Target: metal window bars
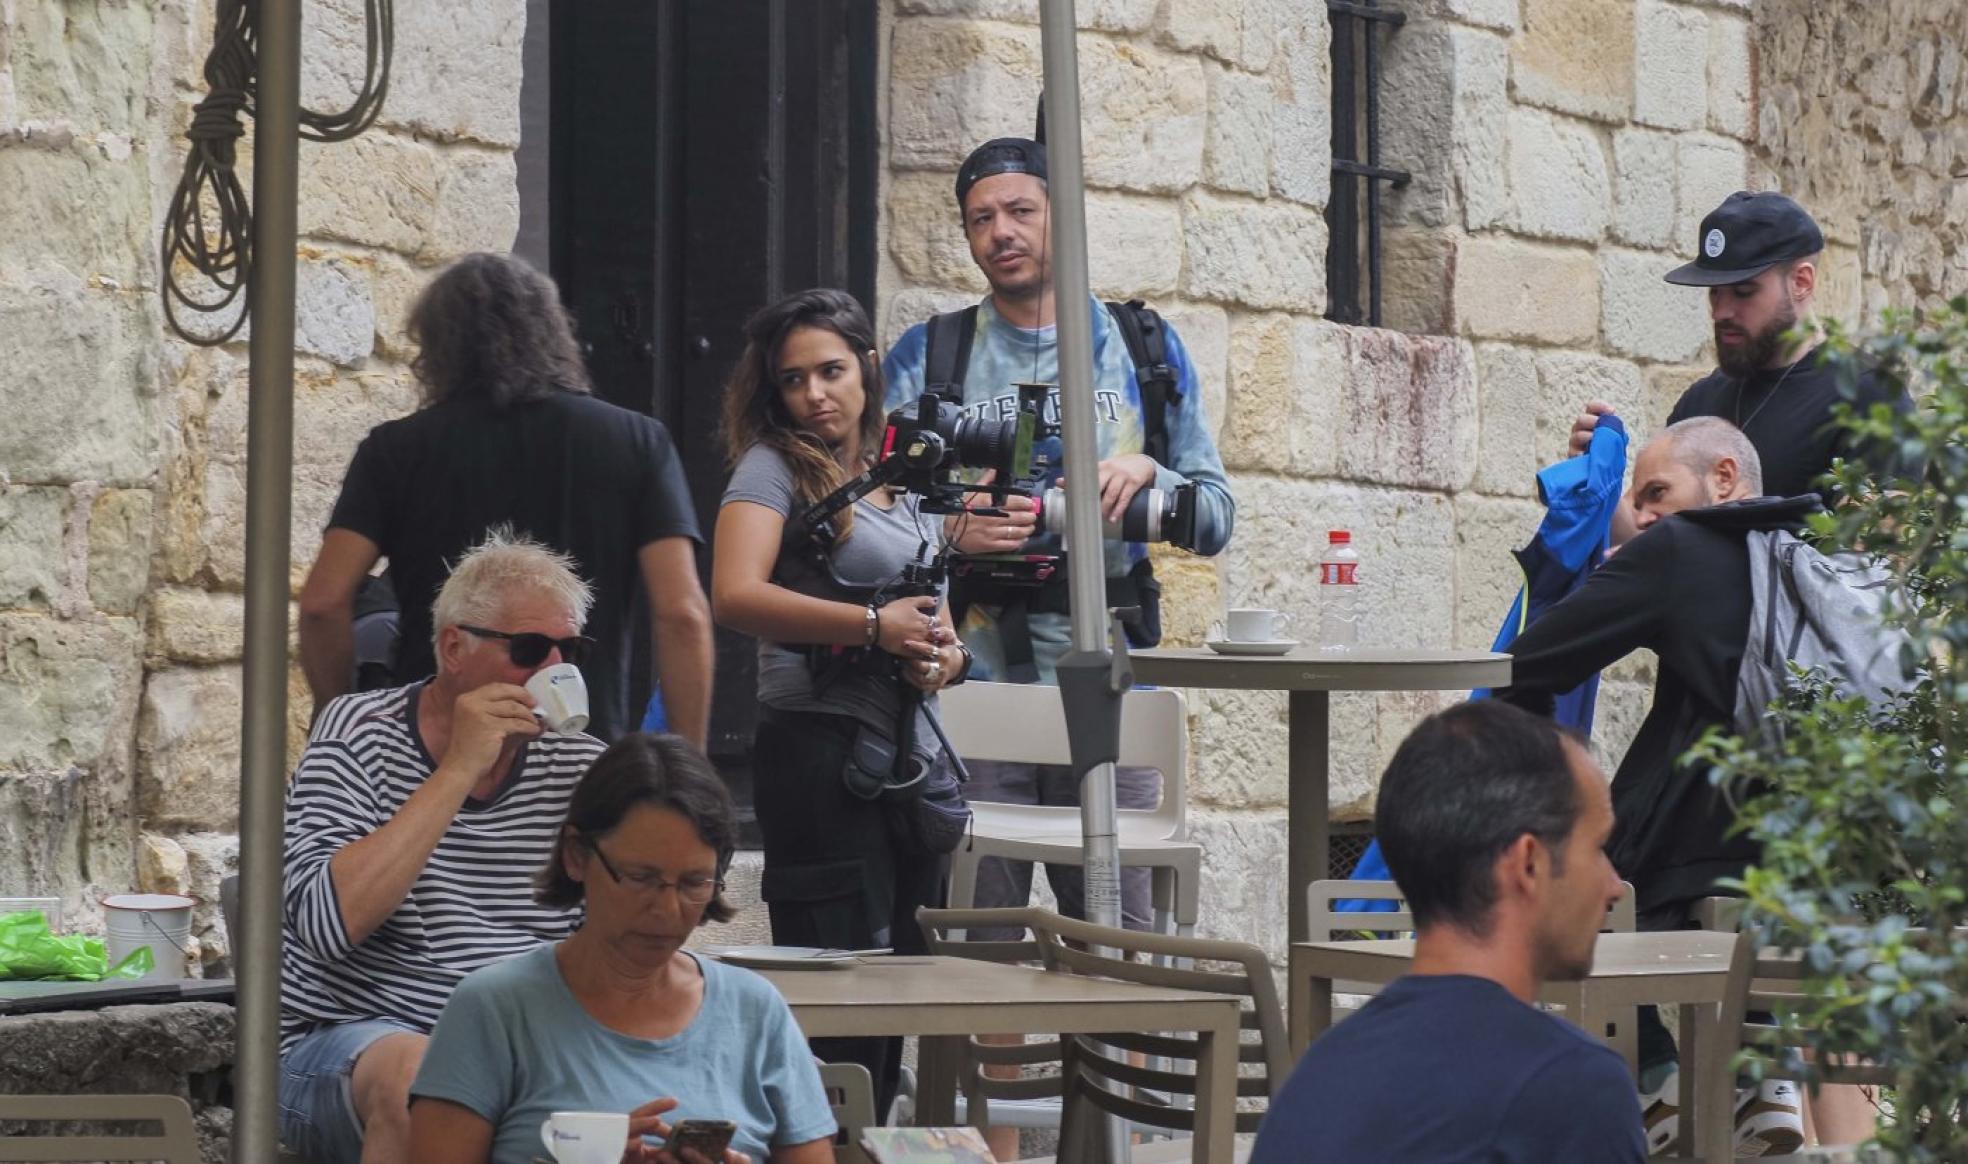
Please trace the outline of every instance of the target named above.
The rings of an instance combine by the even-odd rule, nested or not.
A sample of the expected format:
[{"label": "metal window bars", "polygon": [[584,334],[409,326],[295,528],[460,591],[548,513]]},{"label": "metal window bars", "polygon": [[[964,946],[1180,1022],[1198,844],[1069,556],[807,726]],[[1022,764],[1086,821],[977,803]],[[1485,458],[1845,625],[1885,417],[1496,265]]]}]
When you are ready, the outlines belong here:
[{"label": "metal window bars", "polygon": [[[1409,172],[1380,165],[1379,38],[1383,27],[1390,30],[1405,24],[1406,14],[1369,0],[1326,0],[1332,24],[1332,187],[1326,214],[1329,227],[1327,317],[1341,323],[1382,325],[1382,237],[1381,182],[1400,188],[1410,181]],[[1368,303],[1361,305],[1363,281],[1368,285]],[[1364,280],[1361,259],[1362,249],[1366,254]],[[1365,159],[1358,155],[1364,137]]]}]

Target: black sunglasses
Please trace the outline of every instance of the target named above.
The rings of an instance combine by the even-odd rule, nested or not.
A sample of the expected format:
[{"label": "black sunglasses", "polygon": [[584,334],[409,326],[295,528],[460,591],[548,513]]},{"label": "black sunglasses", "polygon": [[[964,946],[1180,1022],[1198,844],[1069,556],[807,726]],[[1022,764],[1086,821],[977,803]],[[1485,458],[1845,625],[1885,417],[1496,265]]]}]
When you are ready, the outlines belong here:
[{"label": "black sunglasses", "polygon": [[535,667],[542,663],[555,648],[559,649],[563,661],[577,665],[582,662],[593,640],[583,635],[558,638],[535,632],[509,633],[459,623],[459,629],[481,638],[503,640],[507,643],[509,658],[514,665],[521,667]]}]

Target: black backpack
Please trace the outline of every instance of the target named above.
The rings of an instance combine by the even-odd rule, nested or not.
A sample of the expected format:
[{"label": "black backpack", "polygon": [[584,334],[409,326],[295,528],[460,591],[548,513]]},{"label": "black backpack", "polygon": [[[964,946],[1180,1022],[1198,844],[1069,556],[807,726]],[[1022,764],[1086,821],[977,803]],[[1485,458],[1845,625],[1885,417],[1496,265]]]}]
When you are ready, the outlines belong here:
[{"label": "black backpack", "polygon": [[[1139,299],[1125,302],[1111,301],[1104,304],[1121,333],[1135,368],[1142,402],[1145,452],[1160,465],[1169,466],[1167,411],[1179,399],[1174,368],[1167,362],[1166,326],[1161,316]],[[970,352],[975,334],[978,308],[974,305],[957,311],[935,315],[929,320],[924,370],[924,390],[961,403]]]}]

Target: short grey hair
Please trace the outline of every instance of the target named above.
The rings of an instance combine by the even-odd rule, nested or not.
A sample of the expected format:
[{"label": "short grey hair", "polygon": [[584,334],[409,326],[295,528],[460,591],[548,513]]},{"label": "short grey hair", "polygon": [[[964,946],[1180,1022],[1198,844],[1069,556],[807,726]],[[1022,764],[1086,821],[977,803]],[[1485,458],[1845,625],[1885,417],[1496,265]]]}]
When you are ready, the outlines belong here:
[{"label": "short grey hair", "polygon": [[1734,458],[1743,481],[1753,494],[1760,495],[1763,489],[1763,476],[1759,454],[1751,441],[1738,426],[1721,417],[1706,416],[1687,419],[1671,425],[1662,431],[1659,438],[1670,442],[1670,449],[1677,461],[1704,478],[1723,457]]},{"label": "short grey hair", "polygon": [[447,627],[470,624],[483,626],[500,618],[506,601],[519,594],[541,595],[557,602],[572,614],[577,624],[585,624],[593,603],[593,589],[580,577],[573,558],[502,525],[489,530],[485,539],[466,552],[452,569],[433,605],[433,639]]}]

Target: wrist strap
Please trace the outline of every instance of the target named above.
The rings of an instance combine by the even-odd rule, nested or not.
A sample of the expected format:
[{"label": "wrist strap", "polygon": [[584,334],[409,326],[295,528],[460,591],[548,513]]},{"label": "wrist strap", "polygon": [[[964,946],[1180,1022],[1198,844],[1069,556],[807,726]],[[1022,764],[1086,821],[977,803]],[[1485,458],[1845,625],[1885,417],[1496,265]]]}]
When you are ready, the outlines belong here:
[{"label": "wrist strap", "polygon": [[872,646],[878,642],[880,634],[880,623],[879,610],[875,604],[871,603],[865,607],[865,645]]}]

